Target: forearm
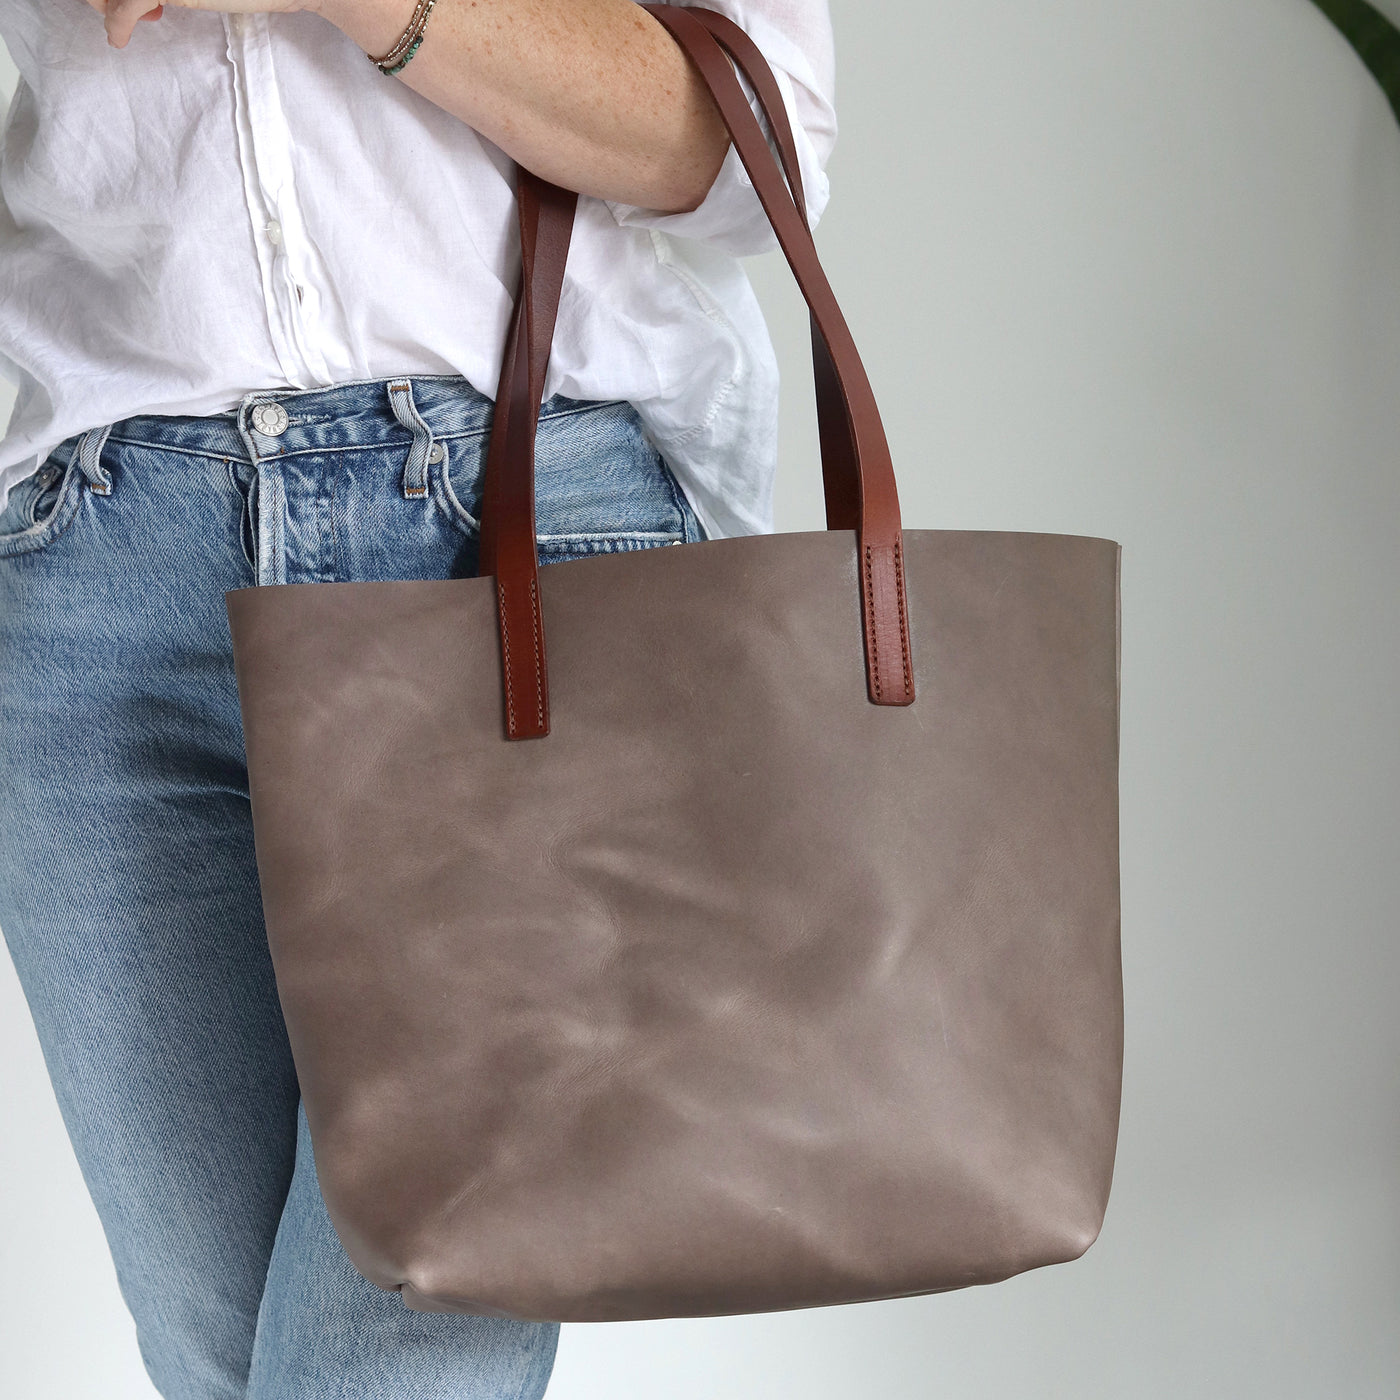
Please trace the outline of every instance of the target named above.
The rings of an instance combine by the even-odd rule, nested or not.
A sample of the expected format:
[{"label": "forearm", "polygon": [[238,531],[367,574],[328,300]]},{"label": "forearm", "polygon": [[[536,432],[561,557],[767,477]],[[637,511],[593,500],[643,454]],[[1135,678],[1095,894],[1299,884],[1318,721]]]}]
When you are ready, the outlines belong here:
[{"label": "forearm", "polygon": [[[401,82],[472,126],[526,168],[552,183],[590,195],[668,212],[682,212],[698,205],[715,180],[730,140],[705,84],[665,27],[632,0],[437,0],[415,56],[397,75],[384,76],[365,61],[367,80]],[[317,0],[316,9],[370,55],[387,53],[409,20],[415,0]]]}]

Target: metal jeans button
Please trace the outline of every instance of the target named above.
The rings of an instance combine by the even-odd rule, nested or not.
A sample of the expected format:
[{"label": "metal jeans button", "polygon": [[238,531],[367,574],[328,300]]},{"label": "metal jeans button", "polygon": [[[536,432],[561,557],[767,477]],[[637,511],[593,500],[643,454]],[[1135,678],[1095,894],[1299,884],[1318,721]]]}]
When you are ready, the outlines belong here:
[{"label": "metal jeans button", "polygon": [[282,435],[289,423],[289,417],[286,411],[278,402],[265,402],[254,405],[251,414],[251,423],[254,428],[265,435],[274,436]]},{"label": "metal jeans button", "polygon": [[438,463],[442,461],[445,455],[445,447],[439,442],[435,442],[427,455],[429,463]]}]

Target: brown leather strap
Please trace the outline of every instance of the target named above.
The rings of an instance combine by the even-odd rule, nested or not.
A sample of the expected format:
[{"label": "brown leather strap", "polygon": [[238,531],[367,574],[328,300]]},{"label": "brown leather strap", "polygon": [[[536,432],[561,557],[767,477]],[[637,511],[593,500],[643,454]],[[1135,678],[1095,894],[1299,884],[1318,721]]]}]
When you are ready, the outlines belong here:
[{"label": "brown leather strap", "polygon": [[[908,704],[914,696],[903,574],[901,528],[894,473],[879,411],[859,354],[822,269],[804,214],[799,214],[735,75],[710,30],[724,25],[699,18],[694,7],[646,5],[686,49],[709,86],[815,320],[827,354],[816,356],[817,393],[824,412],[823,470],[828,484],[829,528],[851,528],[831,519],[831,506],[855,496],[869,696],[875,703]],[[755,70],[768,67],[756,47],[735,41]],[[784,124],[782,117],[764,107],[775,136]],[[755,93],[763,103],[765,91],[755,83]],[[764,87],[775,97],[776,80]]]},{"label": "brown leather strap", "polygon": [[[810,320],[816,404],[822,460],[827,529],[856,529],[859,518],[858,474],[853,457],[854,446],[840,408],[840,392],[835,367],[814,315]],[[806,224],[807,210],[796,144],[782,95],[770,66],[750,36],[726,15],[701,7],[691,7],[689,12],[706,25],[748,79],[775,138],[795,203]]]},{"label": "brown leather strap", "polygon": [[687,8],[689,13],[705,25],[734,61],[753,89],[778,146],[783,168],[794,196],[796,206],[806,220],[806,206],[796,142],[776,78],[763,55],[746,31],[722,13],[701,7],[679,7],[645,2],[641,7],[654,12],[661,9]]},{"label": "brown leather strap", "polygon": [[504,354],[483,478],[478,574],[496,577],[506,725],[509,738],[539,737],[548,733],[547,671],[536,552],[534,451],[538,417],[578,194],[554,185],[518,166],[517,194],[521,252],[521,279]]},{"label": "brown leather strap", "polygon": [[[823,270],[808,226],[792,134],[774,77],[757,46],[724,16],[694,7],[644,4],[689,54],[711,91],[810,309],[813,326],[814,373],[819,413],[828,528],[856,530],[868,694],[874,704],[910,704],[914,695],[903,571],[901,522],[892,462],[875,399],[858,352]],[[497,575],[507,732],[512,739],[548,734],[548,702],[534,530],[534,436],[576,197],[520,168],[522,277],[498,390],[484,483],[481,573]],[[744,70],[773,132],[794,190],[789,190],[716,33]]]}]

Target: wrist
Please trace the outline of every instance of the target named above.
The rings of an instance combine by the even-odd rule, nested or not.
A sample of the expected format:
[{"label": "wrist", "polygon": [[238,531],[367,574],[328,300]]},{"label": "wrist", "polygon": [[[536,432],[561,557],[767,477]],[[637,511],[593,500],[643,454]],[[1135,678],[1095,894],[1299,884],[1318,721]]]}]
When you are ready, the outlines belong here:
[{"label": "wrist", "polygon": [[413,13],[415,0],[313,0],[316,11],[325,19],[352,39],[368,56],[386,53],[402,34]]}]

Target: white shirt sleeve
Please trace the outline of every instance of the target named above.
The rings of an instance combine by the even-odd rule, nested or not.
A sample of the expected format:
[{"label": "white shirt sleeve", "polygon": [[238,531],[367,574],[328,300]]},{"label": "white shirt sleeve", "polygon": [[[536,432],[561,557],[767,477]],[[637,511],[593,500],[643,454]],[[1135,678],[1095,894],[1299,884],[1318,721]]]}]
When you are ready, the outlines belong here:
[{"label": "white shirt sleeve", "polygon": [[[672,0],[680,4],[700,4],[724,14],[744,29],[767,59],[781,91],[796,141],[810,227],[815,228],[829,197],[829,184],[825,168],[838,133],[834,105],[834,46],[828,0]],[[731,144],[717,176],[702,202],[691,211],[668,213],[610,200],[604,202],[620,226],[652,228],[698,241],[736,256],[752,256],[777,249],[779,243],[735,147]],[[740,83],[776,157],[777,150],[750,85],[739,73]]]}]

